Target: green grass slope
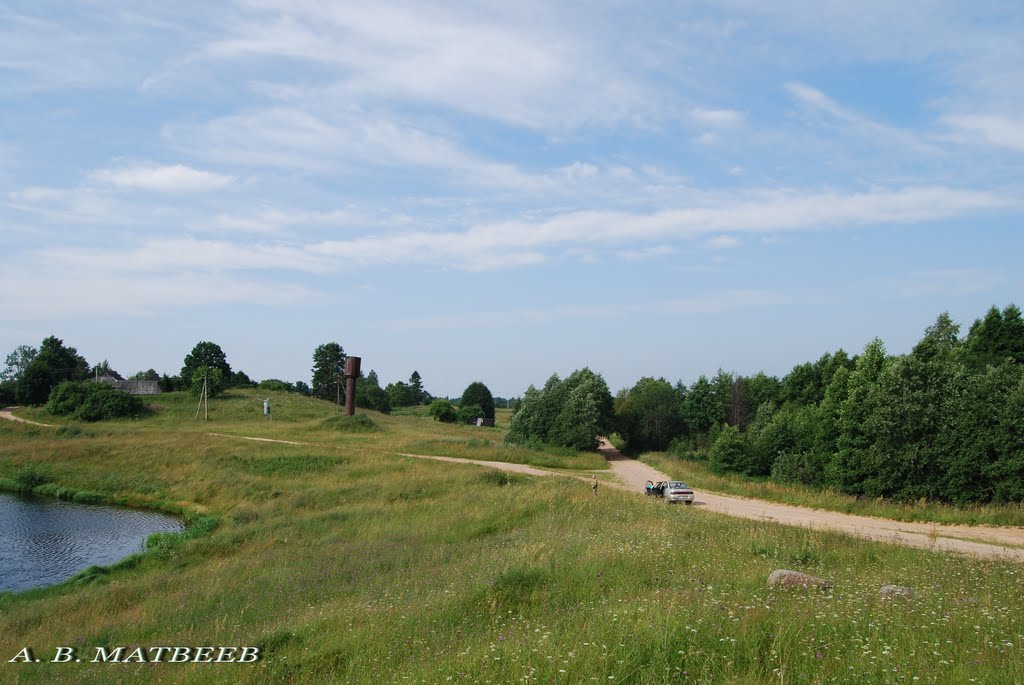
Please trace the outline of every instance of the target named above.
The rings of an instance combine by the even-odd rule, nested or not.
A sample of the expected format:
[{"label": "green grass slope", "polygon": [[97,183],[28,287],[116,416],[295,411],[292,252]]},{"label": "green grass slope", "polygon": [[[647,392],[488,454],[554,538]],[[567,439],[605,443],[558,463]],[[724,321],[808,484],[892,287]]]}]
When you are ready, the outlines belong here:
[{"label": "green grass slope", "polygon": [[[400,457],[396,453],[443,446],[461,456],[502,452],[500,430],[440,425],[424,417],[366,414],[374,430],[340,430],[334,406],[305,398],[271,394],[275,419],[263,420],[261,394],[237,391],[211,402],[211,422],[194,422],[195,401],[184,395],[161,395],[157,412],[146,419],[83,426],[70,431],[0,423],[0,477],[12,482],[29,464],[55,486],[99,493],[109,499],[188,512],[194,522],[191,536],[156,539],[147,554],[54,588],[0,596],[0,682],[7,683],[447,683],[1007,683],[1024,681],[1022,568],[714,515],[699,508],[670,508],[634,494],[602,489],[597,498],[577,479],[512,476],[477,467]],[[90,664],[98,646],[258,646],[262,657],[256,664]],[[833,581],[832,591],[770,591],[765,578],[775,568],[793,568]],[[915,587],[914,600],[882,601],[877,589],[891,583]],[[57,646],[76,647],[82,663],[47,664]],[[7,663],[28,645],[42,663]],[[591,457],[562,455],[563,465],[590,468]],[[251,436],[302,443],[254,442],[222,435]]]}]

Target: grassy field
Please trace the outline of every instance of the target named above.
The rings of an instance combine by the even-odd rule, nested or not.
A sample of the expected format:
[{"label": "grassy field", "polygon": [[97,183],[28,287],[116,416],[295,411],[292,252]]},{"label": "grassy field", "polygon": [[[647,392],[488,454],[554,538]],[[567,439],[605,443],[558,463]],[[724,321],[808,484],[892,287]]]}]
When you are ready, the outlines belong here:
[{"label": "grassy field", "polygon": [[[50,486],[98,493],[110,500],[185,512],[193,522],[192,535],[156,538],[150,552],[54,588],[0,596],[0,683],[589,683],[1011,683],[1024,681],[1024,610],[1020,606],[1024,568],[1008,563],[976,560],[719,516],[699,509],[665,507],[635,494],[603,489],[595,499],[586,483],[570,478],[534,478],[398,456],[437,448],[490,459],[512,452],[500,447],[502,430],[440,425],[422,416],[367,415],[371,422],[340,420],[332,406],[294,396],[272,395],[274,420],[261,418],[261,395],[239,392],[211,402],[211,423],[192,421],[196,406],[185,395],[161,395],[159,411],[146,419],[75,427],[29,410],[23,416],[65,426],[59,430],[0,422],[0,477],[13,484],[29,470],[50,480]],[[89,664],[97,646],[259,646],[262,658],[255,664]],[[794,568],[830,579],[831,591],[771,591],[766,576],[775,568]],[[917,591],[913,600],[882,601],[877,590],[884,584],[909,585]],[[57,646],[77,647],[84,663],[47,664]],[[523,459],[559,456],[561,467],[593,468],[593,458],[537,453]],[[32,647],[42,664],[7,663],[24,647]],[[301,442],[291,445],[213,436],[210,432]]]},{"label": "grassy field", "polygon": [[735,474],[715,474],[705,462],[683,460],[663,453],[640,454],[639,459],[673,477],[690,483],[702,489],[719,493],[736,495],[825,510],[886,518],[897,520],[975,525],[982,524],[1002,526],[1024,526],[1024,506],[1012,504],[956,507],[937,502],[922,501],[906,503],[870,498],[860,499],[831,490],[822,490],[794,484],[778,484],[766,478],[753,478]]}]

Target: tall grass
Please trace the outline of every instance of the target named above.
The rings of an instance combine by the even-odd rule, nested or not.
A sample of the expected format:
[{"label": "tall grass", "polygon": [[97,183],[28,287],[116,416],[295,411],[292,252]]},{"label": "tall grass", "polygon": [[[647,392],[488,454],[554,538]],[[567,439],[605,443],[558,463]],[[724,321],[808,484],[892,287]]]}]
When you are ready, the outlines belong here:
[{"label": "tall grass", "polygon": [[[151,552],[65,585],[0,598],[0,683],[303,683],[1008,683],[1024,681],[1024,610],[1019,605],[1024,567],[886,545],[832,534],[722,517],[698,508],[667,508],[634,494],[602,489],[598,498],[576,479],[509,476],[469,466],[404,458],[394,454],[426,441],[480,439],[470,428],[442,426],[422,417],[370,415],[380,431],[343,434],[322,426],[334,409],[316,402],[294,408],[294,418],[254,419],[241,399],[210,403],[218,433],[295,440],[303,445],[252,442],[213,436],[165,396],[166,408],[144,422],[99,424],[86,436],[64,437],[12,428],[0,442],[0,476],[10,479],[32,462],[57,486],[100,492],[108,497],[179,508],[203,523],[202,534],[154,539]],[[95,648],[119,645],[257,645],[264,656],[257,664],[91,664]],[[766,586],[767,574],[784,566],[831,579],[832,591],[773,591]],[[913,600],[884,601],[877,590],[886,583],[913,586]],[[56,646],[76,646],[83,663],[47,664]],[[7,664],[23,646],[32,646],[41,664]]]}]

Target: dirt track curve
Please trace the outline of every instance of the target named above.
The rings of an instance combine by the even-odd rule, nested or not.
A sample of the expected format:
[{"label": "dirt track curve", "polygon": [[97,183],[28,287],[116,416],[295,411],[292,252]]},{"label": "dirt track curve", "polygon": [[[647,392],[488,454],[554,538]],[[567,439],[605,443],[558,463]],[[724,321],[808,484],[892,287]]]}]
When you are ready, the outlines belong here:
[{"label": "dirt track curve", "polygon": [[0,410],[0,418],[6,419],[11,421],[33,425],[47,427],[57,427],[51,424],[42,423],[21,418],[13,415],[13,411],[19,407],[13,406],[15,407],[5,407]]},{"label": "dirt track curve", "polygon": [[[956,552],[984,558],[995,558],[1024,562],[1024,529],[1009,527],[971,526],[905,522],[805,508],[753,499],[707,493],[696,489],[696,498],[693,506],[736,517],[849,534],[866,539],[927,549]],[[645,482],[671,480],[668,476],[641,462],[624,456],[605,440],[598,449],[607,460],[616,480],[603,480],[601,485],[643,494]],[[543,476],[558,474],[526,465],[402,453],[403,456],[479,465],[514,472]],[[589,476],[575,476],[588,481]]]},{"label": "dirt track curve", "polygon": [[[732,516],[818,530],[836,531],[872,540],[921,548],[962,553],[984,558],[999,558],[1024,563],[1024,529],[1016,527],[975,526],[904,522],[806,508],[753,499],[702,492],[698,488],[693,506]],[[641,494],[647,481],[671,480],[668,476],[641,462],[624,456],[603,438],[599,450],[609,463],[614,479],[601,479],[602,487],[612,487]],[[521,464],[463,459],[443,456],[396,453],[401,456],[474,465],[536,476],[568,475]],[[39,426],[54,427],[50,425],[19,418],[12,414],[13,407],[0,409],[0,418]],[[298,445],[305,444],[290,441],[211,433],[212,436]],[[588,474],[569,476],[588,481],[592,476]]]}]

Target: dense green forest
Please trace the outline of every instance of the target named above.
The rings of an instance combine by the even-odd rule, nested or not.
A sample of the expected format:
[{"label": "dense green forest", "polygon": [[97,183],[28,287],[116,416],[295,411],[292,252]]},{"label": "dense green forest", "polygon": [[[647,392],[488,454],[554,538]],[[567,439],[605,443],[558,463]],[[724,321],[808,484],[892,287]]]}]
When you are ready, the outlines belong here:
[{"label": "dense green forest", "polygon": [[616,396],[614,423],[632,452],[665,450],[684,459],[707,460],[713,469],[837,489],[845,493],[902,500],[932,499],[957,503],[1024,502],[1024,323],[1019,308],[1011,304],[1001,311],[994,306],[963,335],[948,314],[941,314],[909,354],[889,355],[880,339],[872,340],[859,355],[851,357],[842,350],[797,366],[782,379],[761,373],[745,378],[721,370],[712,378],[702,376],[690,386],[646,377]]}]

